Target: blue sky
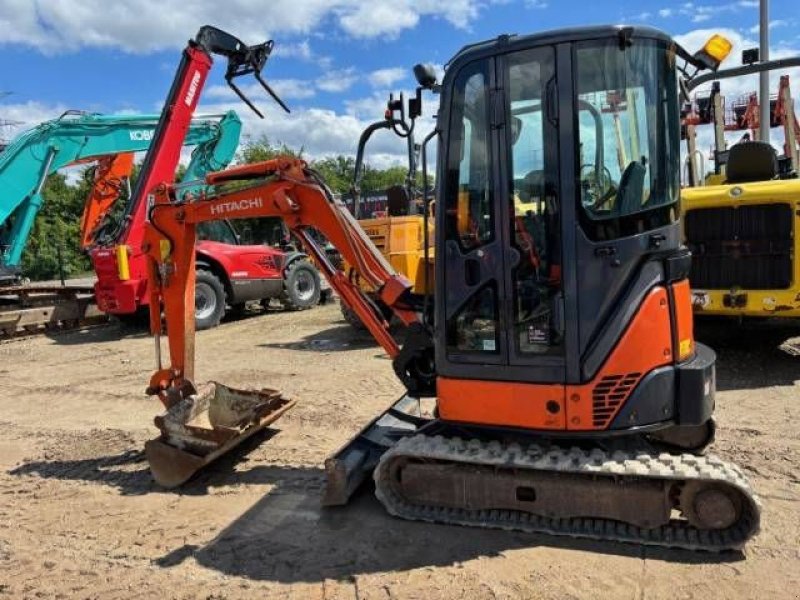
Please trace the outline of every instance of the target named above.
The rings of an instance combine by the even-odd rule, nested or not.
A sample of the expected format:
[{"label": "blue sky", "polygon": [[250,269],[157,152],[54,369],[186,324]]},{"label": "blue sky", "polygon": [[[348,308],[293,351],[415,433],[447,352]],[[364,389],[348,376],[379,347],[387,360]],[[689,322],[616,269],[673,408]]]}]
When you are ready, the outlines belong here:
[{"label": "blue sky", "polygon": [[[0,118],[26,122],[27,127],[69,108],[103,112],[153,112],[166,94],[184,42],[204,23],[215,24],[251,42],[275,38],[277,53],[268,65],[267,76],[284,95],[294,114],[287,118],[270,106],[265,122],[245,116],[245,108],[222,87],[219,67],[206,90],[203,111],[241,107],[247,136],[265,135],[305,149],[311,155],[353,152],[360,128],[379,117],[387,92],[413,88],[410,66],[417,62],[444,63],[463,45],[503,33],[529,33],[546,29],[601,23],[644,23],[665,30],[694,50],[712,29],[724,31],[737,45],[731,60],[736,63],[742,47],[757,42],[758,3],[752,0],[690,3],[659,0],[620,1],[546,0],[229,0],[223,3],[218,0],[130,0],[115,3],[97,0],[0,0],[0,91],[14,92],[0,99]],[[796,17],[796,0],[771,0],[771,48],[782,56],[800,52],[800,17]],[[396,162],[403,148],[387,136],[374,146],[376,162]],[[738,82],[735,92],[753,88],[755,82]],[[800,83],[800,73],[794,76],[795,91]],[[270,104],[266,98],[258,97],[260,106]],[[13,135],[14,128],[6,128],[5,136]]]}]

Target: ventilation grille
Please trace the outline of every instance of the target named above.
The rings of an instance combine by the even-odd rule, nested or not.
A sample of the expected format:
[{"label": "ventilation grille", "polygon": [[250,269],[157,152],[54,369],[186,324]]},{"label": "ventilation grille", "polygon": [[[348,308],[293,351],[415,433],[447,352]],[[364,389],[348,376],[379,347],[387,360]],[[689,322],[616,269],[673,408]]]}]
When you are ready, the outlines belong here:
[{"label": "ventilation grille", "polygon": [[788,203],[750,206],[695,209],[688,211],[685,216],[686,242],[693,254],[690,279],[693,289],[786,289],[791,286],[793,271],[792,255],[793,241],[793,209]]},{"label": "ventilation grille", "polygon": [[603,377],[594,388],[592,393],[593,407],[593,426],[598,427],[606,427],[616,413],[621,404],[626,400],[643,374],[636,372],[622,375],[611,375]]}]

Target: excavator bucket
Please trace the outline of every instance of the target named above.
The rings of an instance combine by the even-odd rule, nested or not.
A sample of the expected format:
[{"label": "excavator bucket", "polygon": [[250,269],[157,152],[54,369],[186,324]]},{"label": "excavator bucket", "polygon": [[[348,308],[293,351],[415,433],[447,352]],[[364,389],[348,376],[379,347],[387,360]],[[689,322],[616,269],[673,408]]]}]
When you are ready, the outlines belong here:
[{"label": "excavator bucket", "polygon": [[145,451],[153,477],[161,485],[168,488],[178,487],[189,479],[199,470],[275,421],[295,405],[295,401],[286,399],[276,390],[245,391],[231,388],[216,382],[210,382],[191,395],[176,404],[154,420],[162,435],[145,443]]}]

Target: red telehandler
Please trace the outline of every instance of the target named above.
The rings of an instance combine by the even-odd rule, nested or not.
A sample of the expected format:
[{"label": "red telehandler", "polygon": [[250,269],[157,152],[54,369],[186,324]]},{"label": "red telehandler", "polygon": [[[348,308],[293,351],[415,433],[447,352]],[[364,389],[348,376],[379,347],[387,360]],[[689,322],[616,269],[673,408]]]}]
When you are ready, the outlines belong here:
[{"label": "red telehandler", "polygon": [[[327,462],[326,504],[343,504],[366,477],[373,476],[377,496],[391,514],[409,519],[715,551],[739,548],[759,530],[760,504],[739,467],[703,453],[714,434],[715,354],[694,340],[688,274],[691,256],[680,244],[678,75],[690,78],[701,69],[716,68],[725,55],[711,43],[692,56],[665,34],[649,28],[604,26],[503,37],[463,48],[450,62],[441,86],[432,67],[415,67],[420,88],[441,92],[436,129],[426,140],[438,139],[434,305],[393,269],[317,173],[300,159],[285,157],[210,174],[205,181],[217,191],[194,199],[168,183],[155,187],[143,249],[149,260],[152,327],[160,364],[147,391],[158,396],[168,411],[156,420],[162,435],[145,446],[153,474],[162,484],[175,485],[255,431],[285,413],[294,404],[273,390],[241,392],[217,383],[199,391],[194,384],[194,242],[198,225],[226,218],[281,217],[319,265],[333,287],[385,349],[408,392]],[[595,164],[581,164],[581,148],[616,144],[615,128],[575,126],[579,117],[598,113],[609,93],[633,99],[643,107],[640,150],[615,177],[616,152],[595,153]],[[401,348],[391,336],[383,314],[355,282],[328,261],[311,231],[318,229],[409,331]],[[524,193],[533,205],[525,236],[515,230],[514,196]],[[161,361],[162,307],[168,336],[169,365]],[[535,262],[524,251],[527,236],[542,241]],[[431,412],[421,410],[423,401],[435,404]]]}]

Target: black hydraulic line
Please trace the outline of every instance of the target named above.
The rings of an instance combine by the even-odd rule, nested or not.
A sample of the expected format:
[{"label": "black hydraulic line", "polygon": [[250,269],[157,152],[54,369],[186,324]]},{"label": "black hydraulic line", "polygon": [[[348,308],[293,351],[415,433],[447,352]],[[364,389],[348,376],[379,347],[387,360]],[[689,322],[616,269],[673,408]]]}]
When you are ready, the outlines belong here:
[{"label": "black hydraulic line", "polygon": [[421,154],[423,186],[423,241],[424,269],[423,273],[424,289],[423,303],[422,322],[427,328],[432,329],[431,325],[428,321],[428,310],[430,294],[429,275],[429,221],[430,215],[429,188],[427,166],[427,146],[428,142],[439,134],[438,129],[434,128],[424,139],[422,143]]},{"label": "black hydraulic line", "polygon": [[353,197],[353,214],[356,219],[360,219],[360,206],[361,192],[360,185],[363,178],[363,163],[366,144],[374,132],[383,129],[394,129],[399,126],[406,130],[406,134],[400,136],[409,138],[408,150],[409,154],[409,161],[410,170],[415,168],[414,160],[413,137],[410,136],[410,132],[407,125],[402,121],[392,118],[374,122],[369,125],[362,133],[359,140],[355,162],[353,180],[351,187],[351,193]]}]

